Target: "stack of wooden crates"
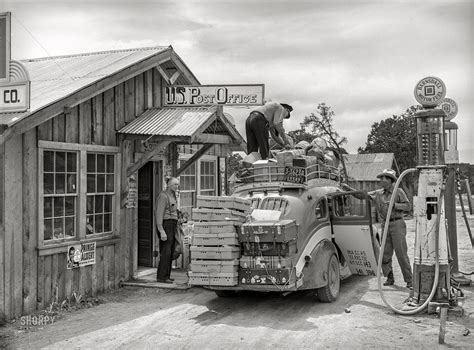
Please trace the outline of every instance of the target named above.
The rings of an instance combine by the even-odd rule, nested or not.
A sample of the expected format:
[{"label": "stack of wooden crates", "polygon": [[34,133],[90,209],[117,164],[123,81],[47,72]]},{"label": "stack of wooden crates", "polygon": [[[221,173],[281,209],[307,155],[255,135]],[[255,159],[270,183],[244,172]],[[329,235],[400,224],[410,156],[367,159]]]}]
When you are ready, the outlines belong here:
[{"label": "stack of wooden crates", "polygon": [[194,225],[192,243],[190,250],[191,260],[188,284],[193,285],[237,286],[238,282],[238,274],[240,251],[238,236],[239,229],[249,213],[251,201],[235,197],[197,196],[197,208],[192,210],[192,218]]}]

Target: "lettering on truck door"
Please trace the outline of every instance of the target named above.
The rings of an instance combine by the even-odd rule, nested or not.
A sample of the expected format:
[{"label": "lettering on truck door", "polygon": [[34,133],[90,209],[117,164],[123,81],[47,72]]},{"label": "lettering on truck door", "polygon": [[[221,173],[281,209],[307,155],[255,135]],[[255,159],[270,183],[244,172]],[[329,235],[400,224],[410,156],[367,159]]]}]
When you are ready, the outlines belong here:
[{"label": "lettering on truck door", "polygon": [[346,193],[344,194],[335,194],[330,196],[331,220],[335,242],[341,250],[344,258],[353,274],[363,275],[376,276],[377,270],[376,271],[379,244],[374,236],[372,225],[369,199],[366,197],[361,199]]}]

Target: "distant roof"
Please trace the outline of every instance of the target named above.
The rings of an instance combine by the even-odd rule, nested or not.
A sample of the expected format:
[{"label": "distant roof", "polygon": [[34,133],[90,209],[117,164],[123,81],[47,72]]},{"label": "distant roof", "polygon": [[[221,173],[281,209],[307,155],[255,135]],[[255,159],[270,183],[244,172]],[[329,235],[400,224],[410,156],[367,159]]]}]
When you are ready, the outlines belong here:
[{"label": "distant roof", "polygon": [[160,53],[173,50],[171,46],[159,46],[142,48],[107,51],[41,58],[20,60],[27,70],[31,80],[30,103],[31,107],[28,112],[20,113],[0,113],[0,124],[10,126],[27,116],[41,109],[107,77],[123,70]]},{"label": "distant roof", "polygon": [[395,159],[393,153],[371,153],[367,154],[346,154],[344,155],[347,172],[350,179],[361,181],[374,181],[378,180],[376,176],[384,169],[388,168],[392,168]]}]

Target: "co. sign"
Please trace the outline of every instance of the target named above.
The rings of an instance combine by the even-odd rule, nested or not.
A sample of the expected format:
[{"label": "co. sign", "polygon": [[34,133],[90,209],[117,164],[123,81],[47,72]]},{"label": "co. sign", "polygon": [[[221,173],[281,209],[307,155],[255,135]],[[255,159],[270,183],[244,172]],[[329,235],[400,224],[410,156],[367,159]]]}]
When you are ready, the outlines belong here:
[{"label": "co. sign", "polygon": [[0,86],[0,112],[22,112],[28,110],[30,106],[30,97],[29,99],[30,86],[29,82],[24,83],[12,84]]}]

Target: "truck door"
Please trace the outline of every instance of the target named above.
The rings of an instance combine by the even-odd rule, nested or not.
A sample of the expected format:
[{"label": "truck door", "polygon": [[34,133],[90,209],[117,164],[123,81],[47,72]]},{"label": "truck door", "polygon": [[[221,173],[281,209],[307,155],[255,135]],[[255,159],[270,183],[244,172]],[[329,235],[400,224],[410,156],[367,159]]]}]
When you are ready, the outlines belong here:
[{"label": "truck door", "polygon": [[334,240],[336,244],[340,249],[344,258],[353,274],[376,276],[377,272],[376,268],[379,249],[379,243],[376,238],[371,219],[370,201],[366,194],[362,192],[346,192],[333,194],[328,197],[330,212],[330,216]]}]

